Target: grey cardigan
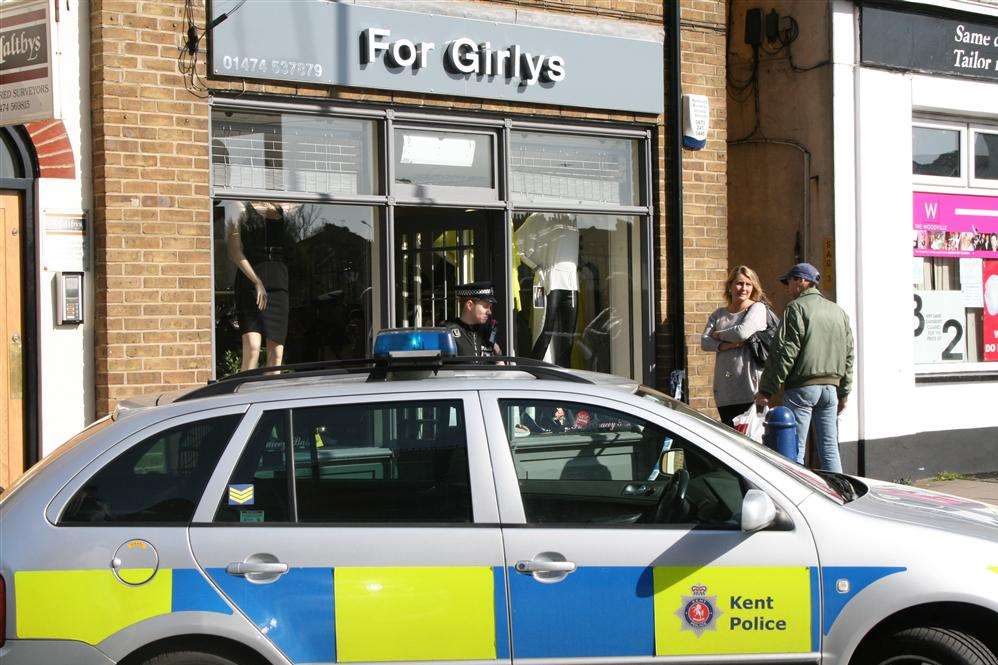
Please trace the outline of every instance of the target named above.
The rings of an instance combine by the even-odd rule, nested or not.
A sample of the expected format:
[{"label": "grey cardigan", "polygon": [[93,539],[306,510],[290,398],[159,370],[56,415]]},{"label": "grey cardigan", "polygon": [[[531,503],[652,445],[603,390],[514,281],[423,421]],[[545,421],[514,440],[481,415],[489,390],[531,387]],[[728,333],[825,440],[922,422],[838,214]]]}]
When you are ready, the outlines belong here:
[{"label": "grey cardigan", "polygon": [[[744,312],[730,313],[725,306],[716,310],[709,317],[701,339],[701,346],[703,350],[717,353],[714,372],[713,389],[717,406],[726,406],[752,402],[758,390],[762,368],[753,362],[750,348],[747,344],[737,348],[719,351],[720,341],[733,342],[743,342],[756,332],[765,330],[767,322],[767,312],[765,303],[757,302]],[[716,330],[720,335],[721,341],[710,336]]]}]

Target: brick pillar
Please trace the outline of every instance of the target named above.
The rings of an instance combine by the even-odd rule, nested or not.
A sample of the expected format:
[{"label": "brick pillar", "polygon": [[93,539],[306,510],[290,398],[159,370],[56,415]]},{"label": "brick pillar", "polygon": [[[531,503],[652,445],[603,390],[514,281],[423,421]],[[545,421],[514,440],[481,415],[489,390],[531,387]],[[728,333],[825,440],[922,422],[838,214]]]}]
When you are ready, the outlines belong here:
[{"label": "brick pillar", "polygon": [[683,150],[683,167],[685,318],[684,323],[688,357],[689,388],[692,406],[701,409],[713,409],[712,384],[714,357],[700,350],[700,334],[710,313],[723,303],[722,289],[728,268],[727,247],[727,189],[726,180],[727,158],[726,139],[725,35],[726,27],[725,2],[721,0],[681,0],[682,90],[684,94],[704,94],[710,99],[711,127],[706,147],[700,151]]},{"label": "brick pillar", "polygon": [[[211,295],[208,104],[186,91],[177,66],[178,47],[184,35],[182,0],[93,0],[91,4],[91,54],[94,196],[94,245],[96,288],[96,389],[98,414],[106,413],[122,398],[142,393],[159,392],[206,381],[210,377]],[[203,5],[198,19],[203,26]]]}]

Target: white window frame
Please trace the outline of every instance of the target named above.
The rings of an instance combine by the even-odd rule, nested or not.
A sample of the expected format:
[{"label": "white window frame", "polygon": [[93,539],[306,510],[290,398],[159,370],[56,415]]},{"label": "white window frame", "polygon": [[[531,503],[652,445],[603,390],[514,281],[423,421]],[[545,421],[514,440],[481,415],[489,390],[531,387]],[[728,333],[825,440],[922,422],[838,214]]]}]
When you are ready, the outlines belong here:
[{"label": "white window frame", "polygon": [[[998,136],[998,125],[970,124],[969,129],[968,141],[967,145],[968,149],[967,156],[969,164],[970,187],[974,188],[989,189],[998,189],[998,178],[994,179],[976,178],[976,158],[974,152],[977,134],[985,134]],[[998,161],[998,153],[992,157]]]},{"label": "white window frame", "polygon": [[912,182],[916,185],[940,185],[954,187],[967,187],[969,182],[967,162],[968,136],[968,123],[950,122],[913,118],[911,123],[912,129],[912,140],[915,128],[939,129],[959,132],[960,160],[960,177],[929,176],[912,173]]}]

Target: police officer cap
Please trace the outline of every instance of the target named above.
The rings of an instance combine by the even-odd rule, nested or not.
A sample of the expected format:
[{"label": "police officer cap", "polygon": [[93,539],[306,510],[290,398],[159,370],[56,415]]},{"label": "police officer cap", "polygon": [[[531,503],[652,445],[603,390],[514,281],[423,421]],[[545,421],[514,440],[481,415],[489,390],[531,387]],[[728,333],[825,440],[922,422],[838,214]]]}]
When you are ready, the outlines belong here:
[{"label": "police officer cap", "polygon": [[477,281],[460,285],[455,288],[455,294],[458,299],[463,300],[471,298],[485,300],[493,304],[497,303],[492,283],[489,281]]}]

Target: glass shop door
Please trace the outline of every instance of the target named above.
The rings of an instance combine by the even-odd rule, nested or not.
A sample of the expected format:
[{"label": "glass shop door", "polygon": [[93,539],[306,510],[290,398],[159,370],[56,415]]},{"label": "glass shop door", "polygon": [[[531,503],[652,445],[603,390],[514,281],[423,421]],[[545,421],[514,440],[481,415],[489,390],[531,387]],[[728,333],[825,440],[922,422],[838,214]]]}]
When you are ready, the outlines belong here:
[{"label": "glass shop door", "polygon": [[[448,319],[458,315],[455,287],[466,282],[492,280],[499,303],[492,309],[496,318],[501,320],[504,309],[502,257],[494,257],[495,250],[501,243],[495,243],[496,234],[501,231],[503,218],[502,211],[446,208],[397,207],[395,211],[395,320],[398,327],[418,327],[439,326]],[[504,338],[505,328],[500,320],[500,339]]]}]

